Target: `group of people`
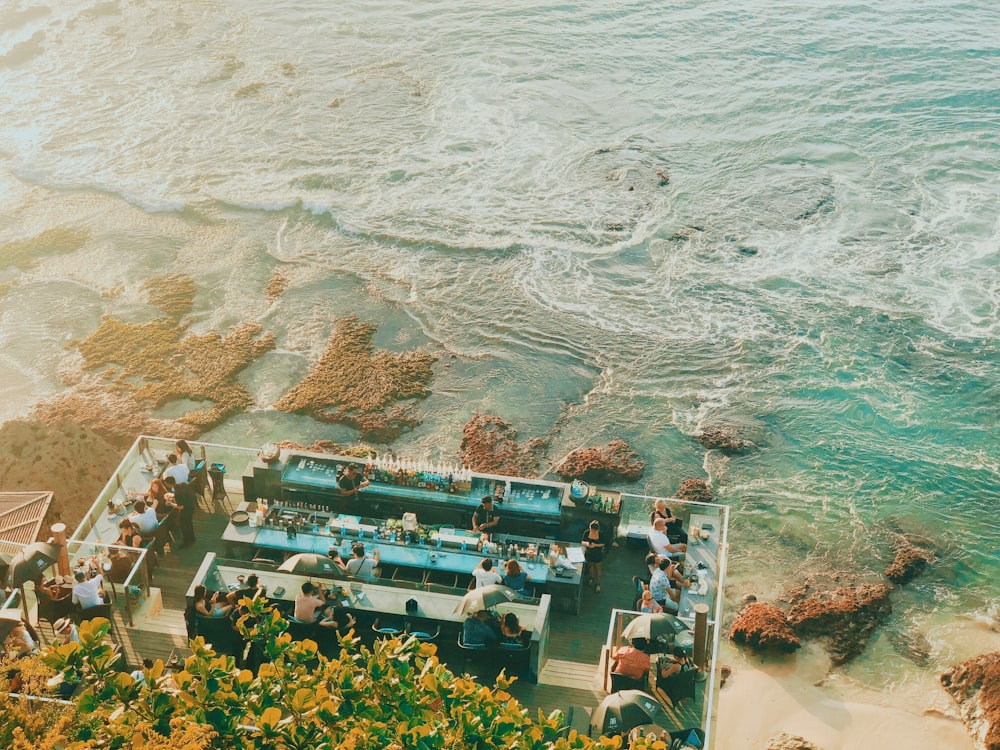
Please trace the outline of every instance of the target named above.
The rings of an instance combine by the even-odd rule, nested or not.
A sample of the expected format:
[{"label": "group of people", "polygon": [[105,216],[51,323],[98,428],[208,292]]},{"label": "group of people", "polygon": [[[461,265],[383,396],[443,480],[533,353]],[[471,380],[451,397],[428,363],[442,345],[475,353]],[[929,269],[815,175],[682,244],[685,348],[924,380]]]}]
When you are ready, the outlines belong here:
[{"label": "group of people", "polygon": [[161,476],[153,479],[143,499],[137,500],[129,519],[141,535],[145,536],[153,533],[161,523],[169,521],[171,532],[179,531],[182,543],[176,545],[179,549],[191,546],[195,540],[193,521],[199,489],[194,471],[197,462],[189,445],[183,440],[177,440],[174,452],[167,455],[167,465]]},{"label": "group of people", "polygon": [[531,632],[522,626],[516,614],[512,612],[504,613],[501,618],[485,608],[469,614],[463,623],[462,642],[467,646],[494,646],[500,644],[508,644],[523,647],[527,647],[531,639]]},{"label": "group of people", "polygon": [[473,578],[470,584],[470,591],[490,585],[503,585],[512,589],[523,597],[533,597],[534,591],[529,585],[530,577],[528,573],[522,569],[518,561],[512,558],[504,562],[504,573],[502,574],[495,569],[491,558],[484,558],[472,573]]}]

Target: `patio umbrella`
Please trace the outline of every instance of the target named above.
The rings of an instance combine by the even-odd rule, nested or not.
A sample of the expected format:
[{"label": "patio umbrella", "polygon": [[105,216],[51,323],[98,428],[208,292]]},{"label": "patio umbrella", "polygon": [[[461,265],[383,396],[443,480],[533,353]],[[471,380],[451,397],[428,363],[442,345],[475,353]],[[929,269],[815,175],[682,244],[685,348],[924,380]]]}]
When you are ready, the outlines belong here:
[{"label": "patio umbrella", "polygon": [[300,553],[291,556],[278,567],[277,571],[308,575],[321,575],[331,577],[338,577],[343,574],[340,569],[330,558],[314,553]]},{"label": "patio umbrella", "polygon": [[687,625],[672,615],[665,613],[649,614],[647,613],[633,619],[622,632],[622,636],[630,640],[637,638],[643,638],[649,641],[659,638],[663,638],[672,642],[676,634],[687,629]]},{"label": "patio umbrella", "polygon": [[0,610],[0,644],[2,644],[7,637],[22,621],[20,611],[15,609]]},{"label": "patio umbrella", "polygon": [[637,726],[645,724],[657,724],[665,726],[670,724],[670,720],[657,699],[645,692],[638,690],[626,690],[609,694],[594,711],[591,717],[591,725],[596,728],[600,735],[609,736],[622,734]]},{"label": "patio umbrella", "polygon": [[498,604],[512,601],[517,598],[517,592],[511,588],[498,584],[491,584],[468,592],[462,599],[456,608],[455,613],[462,614],[489,609]]},{"label": "patio umbrella", "polygon": [[24,547],[10,559],[8,574],[8,584],[14,587],[21,587],[26,582],[39,580],[42,576],[43,571],[58,560],[60,546],[43,542],[35,542]]}]

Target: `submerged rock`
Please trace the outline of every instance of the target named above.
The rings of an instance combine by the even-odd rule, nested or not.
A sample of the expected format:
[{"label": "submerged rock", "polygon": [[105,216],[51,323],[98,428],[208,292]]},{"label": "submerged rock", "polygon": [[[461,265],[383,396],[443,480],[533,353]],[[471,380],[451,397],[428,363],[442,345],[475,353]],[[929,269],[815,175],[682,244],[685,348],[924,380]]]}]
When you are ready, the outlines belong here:
[{"label": "submerged rock", "polygon": [[547,441],[537,438],[522,444],[518,438],[518,433],[512,424],[495,415],[483,415],[476,413],[464,427],[461,444],[462,462],[476,471],[517,476],[531,476],[538,473],[541,459],[548,445]]},{"label": "submerged rock", "polygon": [[792,735],[782,732],[769,740],[766,750],[821,750],[818,746],[799,736]]},{"label": "submerged rock", "polygon": [[934,560],[934,553],[928,550],[914,545],[904,538],[896,545],[896,554],[893,562],[885,571],[886,577],[895,584],[906,584],[925,570],[928,564]]},{"label": "submerged rock", "polygon": [[912,628],[905,631],[891,629],[886,632],[886,636],[897,653],[915,664],[919,666],[926,666],[930,660],[931,645],[924,634]]},{"label": "submerged rock", "polygon": [[426,387],[432,376],[431,365],[437,360],[433,355],[421,351],[398,353],[375,349],[373,339],[377,326],[362,322],[353,315],[339,320],[323,354],[313,369],[301,383],[275,404],[276,409],[288,412],[306,414],[320,421],[346,424],[358,429],[364,438],[378,442],[390,442],[405,430],[410,429],[420,423],[404,402],[425,398],[429,393]]},{"label": "submerged rock", "polygon": [[646,462],[640,459],[624,440],[614,440],[604,447],[592,447],[577,449],[568,454],[555,470],[563,480],[581,479],[591,482],[629,482],[637,480],[646,469]]},{"label": "submerged rock", "polygon": [[976,657],[951,667],[940,676],[941,683],[945,689],[958,703],[963,720],[974,739],[986,750],[1000,750],[1000,651]]},{"label": "submerged rock", "polygon": [[713,427],[706,427],[694,436],[697,441],[707,449],[720,451],[726,455],[735,455],[746,451],[753,447],[753,443],[739,436],[735,431],[722,427],[717,426]]},{"label": "submerged rock", "polygon": [[746,645],[759,652],[774,650],[786,653],[792,653],[801,646],[800,640],[792,630],[784,613],[776,606],[762,602],[753,602],[744,607],[738,615],[730,630],[730,639],[737,644]]},{"label": "submerged rock", "polygon": [[682,481],[678,490],[674,493],[674,497],[685,500],[699,502],[712,502],[716,499],[714,493],[704,479],[696,478],[690,478]]},{"label": "submerged rock", "polygon": [[878,627],[884,622],[892,610],[889,595],[892,586],[882,583],[868,583],[853,587],[840,587],[833,590],[808,593],[808,587],[804,588],[793,602],[788,617],[788,621],[793,630],[801,637],[817,637],[830,639],[828,649],[834,665],[844,664],[859,655],[865,648]]}]

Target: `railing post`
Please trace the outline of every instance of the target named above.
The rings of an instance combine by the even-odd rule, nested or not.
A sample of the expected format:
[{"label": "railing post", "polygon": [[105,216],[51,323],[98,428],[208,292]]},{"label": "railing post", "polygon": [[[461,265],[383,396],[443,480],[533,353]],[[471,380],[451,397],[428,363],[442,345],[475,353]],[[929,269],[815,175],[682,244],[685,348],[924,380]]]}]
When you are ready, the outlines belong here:
[{"label": "railing post", "polygon": [[703,671],[706,665],[708,627],[707,629],[709,608],[707,604],[703,603],[699,603],[693,606],[695,615],[695,619],[693,653],[693,659],[696,666]]},{"label": "railing post", "polygon": [[60,545],[59,555],[57,561],[57,567],[58,571],[61,576],[68,576],[71,572],[67,545],[66,528],[65,523],[55,523],[51,528],[55,544]]}]

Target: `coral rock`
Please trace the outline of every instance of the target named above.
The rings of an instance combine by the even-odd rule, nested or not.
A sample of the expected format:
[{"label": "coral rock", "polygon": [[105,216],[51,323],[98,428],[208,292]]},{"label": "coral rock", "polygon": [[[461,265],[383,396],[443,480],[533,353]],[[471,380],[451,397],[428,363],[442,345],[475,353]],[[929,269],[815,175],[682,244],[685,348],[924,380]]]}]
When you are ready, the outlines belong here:
[{"label": "coral rock", "polygon": [[940,680],[945,689],[958,703],[963,720],[972,735],[984,750],[1000,750],[1000,651],[976,657],[948,669],[941,675]]},{"label": "coral rock", "polygon": [[895,584],[906,584],[925,570],[928,564],[934,560],[934,555],[931,551],[915,546],[908,541],[904,540],[897,544],[895,559],[885,571],[885,576]]},{"label": "coral rock", "polygon": [[541,460],[548,445],[547,441],[538,438],[530,440],[526,444],[519,443],[517,430],[508,422],[495,415],[481,415],[476,413],[463,429],[461,448],[463,463],[477,471],[488,473],[505,474],[515,476],[531,476],[537,474]]},{"label": "coral rock", "polygon": [[834,666],[846,663],[861,653],[876,630],[885,620],[892,611],[889,596],[892,586],[881,583],[870,583],[851,588],[845,587],[810,594],[804,588],[793,603],[788,616],[789,623],[797,635],[830,638],[829,650]]},{"label": "coral rock", "polygon": [[196,286],[193,279],[185,275],[176,274],[147,280],[143,285],[143,289],[147,292],[147,298],[150,305],[156,307],[171,316],[178,318],[192,310]]},{"label": "coral rock", "polygon": [[707,427],[693,437],[706,448],[718,450],[727,455],[732,455],[744,452],[754,446],[751,442],[739,436],[731,430],[721,427]]},{"label": "coral rock", "polygon": [[766,750],[821,750],[818,746],[800,737],[782,732],[769,740]]},{"label": "coral rock", "polygon": [[685,500],[699,502],[713,502],[715,499],[715,495],[704,479],[696,478],[691,478],[683,480],[678,490],[674,493],[674,497]]},{"label": "coral rock", "polygon": [[614,440],[602,448],[591,447],[574,450],[563,460],[555,470],[564,480],[581,479],[591,482],[631,482],[637,480],[646,468],[646,462],[641,460],[624,440]]},{"label": "coral rock", "polygon": [[775,606],[761,602],[753,602],[743,608],[732,625],[729,638],[737,644],[745,644],[757,651],[775,650],[787,653],[793,652],[801,646],[800,641],[791,628],[783,612]]},{"label": "coral rock", "polygon": [[279,410],[306,414],[320,421],[343,423],[359,429],[363,437],[381,442],[390,442],[406,429],[411,429],[420,422],[401,402],[423,398],[430,394],[426,387],[432,375],[431,366],[436,359],[432,354],[418,351],[399,354],[382,350],[376,351],[372,339],[377,327],[350,316],[339,320],[318,363],[302,382],[294,388],[275,405]]}]

